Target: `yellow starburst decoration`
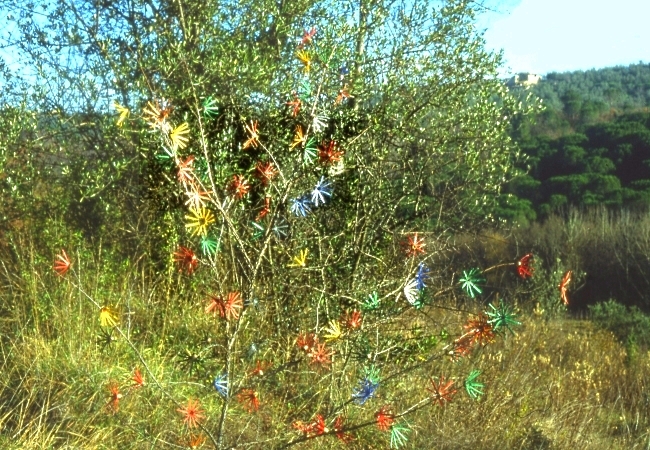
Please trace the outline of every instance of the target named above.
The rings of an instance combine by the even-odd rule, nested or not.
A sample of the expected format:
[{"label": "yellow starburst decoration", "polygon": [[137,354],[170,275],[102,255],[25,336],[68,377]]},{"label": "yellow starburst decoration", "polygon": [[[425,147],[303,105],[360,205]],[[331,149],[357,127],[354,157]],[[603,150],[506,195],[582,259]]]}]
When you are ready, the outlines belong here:
[{"label": "yellow starburst decoration", "polygon": [[304,66],[304,71],[305,73],[309,73],[311,67],[312,57],[307,51],[301,50],[296,53],[297,58],[302,62],[305,67]]},{"label": "yellow starburst decoration", "polygon": [[184,226],[191,231],[192,235],[199,235],[205,237],[207,234],[207,228],[210,224],[216,222],[213,213],[209,209],[205,208],[190,208],[190,214],[185,216],[185,217],[189,222]]},{"label": "yellow starburst decoration", "polygon": [[171,141],[173,150],[183,149],[187,146],[188,138],[186,135],[189,133],[189,127],[186,121],[173,130],[170,134],[169,137]]},{"label": "yellow starburst decoration", "polygon": [[338,320],[332,320],[328,323],[328,327],[323,330],[329,334],[324,335],[325,340],[328,342],[334,341],[339,339],[345,334],[341,329],[340,324]]},{"label": "yellow starburst decoration", "polygon": [[120,115],[117,122],[117,127],[121,127],[124,121],[128,118],[130,114],[130,110],[127,108],[121,105],[116,101],[114,101],[113,105],[114,107]]},{"label": "yellow starburst decoration", "polygon": [[105,306],[100,309],[100,323],[102,327],[112,327],[116,325],[118,320],[117,316],[113,312],[109,307]]},{"label": "yellow starburst decoration", "polygon": [[296,129],[296,133],[293,139],[293,141],[290,147],[292,149],[299,145],[303,145],[306,141],[306,137],[303,133],[302,127],[299,124]]},{"label": "yellow starburst decoration", "polygon": [[308,249],[304,249],[300,251],[299,255],[295,256],[293,259],[293,263],[289,264],[288,263],[288,267],[306,267],[306,262],[308,254]]}]

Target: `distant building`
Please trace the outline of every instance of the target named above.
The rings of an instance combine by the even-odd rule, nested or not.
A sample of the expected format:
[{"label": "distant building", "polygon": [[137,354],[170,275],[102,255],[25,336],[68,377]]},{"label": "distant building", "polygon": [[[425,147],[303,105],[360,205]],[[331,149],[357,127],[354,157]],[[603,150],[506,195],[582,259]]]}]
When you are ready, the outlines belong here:
[{"label": "distant building", "polygon": [[519,85],[520,86],[529,87],[537,84],[541,80],[541,76],[536,74],[528,73],[522,73],[514,75],[508,82],[508,85],[513,86]]}]

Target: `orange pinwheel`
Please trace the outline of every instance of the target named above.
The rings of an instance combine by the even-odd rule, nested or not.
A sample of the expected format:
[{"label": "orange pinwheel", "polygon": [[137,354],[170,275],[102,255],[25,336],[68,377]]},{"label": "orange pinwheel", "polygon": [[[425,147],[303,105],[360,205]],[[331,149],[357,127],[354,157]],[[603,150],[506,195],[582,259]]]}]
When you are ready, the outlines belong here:
[{"label": "orange pinwheel", "polygon": [[71,266],[71,262],[67,254],[63,248],[61,254],[57,255],[54,265],[54,269],[58,275],[63,276],[65,275]]},{"label": "orange pinwheel", "polygon": [[562,280],[558,286],[560,293],[561,299],[564,305],[568,305],[569,301],[567,295],[567,287],[571,280],[572,274],[572,270],[568,270],[563,276]]}]

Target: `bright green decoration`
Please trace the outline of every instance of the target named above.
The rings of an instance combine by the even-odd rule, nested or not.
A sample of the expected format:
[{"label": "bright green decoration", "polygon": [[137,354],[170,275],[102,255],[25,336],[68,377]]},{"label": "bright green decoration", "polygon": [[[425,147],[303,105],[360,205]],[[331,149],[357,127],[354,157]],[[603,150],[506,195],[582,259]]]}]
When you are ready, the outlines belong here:
[{"label": "bright green decoration", "polygon": [[303,156],[303,164],[305,165],[312,164],[316,158],[317,151],[316,142],[312,136],[307,142],[304,149]]},{"label": "bright green decoration", "polygon": [[367,299],[366,298],[362,306],[362,309],[366,311],[370,311],[378,309],[380,305],[380,300],[379,300],[377,292],[373,292],[371,295],[370,293]]},{"label": "bright green decoration", "polygon": [[408,433],[411,431],[409,427],[405,425],[401,424],[394,424],[390,430],[390,448],[399,448],[403,447],[406,443],[408,439],[406,435]]},{"label": "bright green decoration", "polygon": [[488,323],[492,324],[495,331],[500,332],[507,330],[514,335],[515,334],[511,327],[514,325],[520,325],[521,323],[515,320],[515,315],[511,306],[506,304],[501,299],[497,306],[490,304],[489,306],[492,311],[485,311],[485,313],[489,318]]},{"label": "bright green decoration", "polygon": [[481,373],[479,370],[473,370],[467,377],[464,383],[465,388],[467,393],[472,399],[477,400],[484,394],[483,390],[484,384],[478,382],[477,379]]},{"label": "bright green decoration", "polygon": [[462,283],[461,288],[465,291],[470,298],[474,299],[477,295],[482,293],[482,289],[477,285],[480,283],[484,283],[485,279],[482,277],[480,269],[474,268],[467,271],[463,271],[463,277],[458,280]]},{"label": "bright green decoration", "polygon": [[380,370],[373,364],[369,366],[365,366],[363,369],[363,376],[367,379],[373,383],[378,383],[381,379],[380,374]]},{"label": "bright green decoration", "polygon": [[203,236],[201,239],[200,245],[202,253],[207,256],[213,256],[220,251],[220,241],[213,238],[209,236]]},{"label": "bright green decoration", "polygon": [[218,110],[217,101],[210,96],[204,100],[204,101],[202,105],[203,107],[203,112],[205,116],[209,118],[213,118],[217,116],[218,114]]}]

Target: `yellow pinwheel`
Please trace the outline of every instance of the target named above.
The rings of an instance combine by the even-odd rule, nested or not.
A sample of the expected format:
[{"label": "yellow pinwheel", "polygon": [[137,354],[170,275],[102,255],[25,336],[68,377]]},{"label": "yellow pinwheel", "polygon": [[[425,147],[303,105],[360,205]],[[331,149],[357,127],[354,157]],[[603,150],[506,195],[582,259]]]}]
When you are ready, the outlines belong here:
[{"label": "yellow pinwheel", "polygon": [[207,228],[209,224],[216,222],[213,213],[209,209],[205,208],[201,208],[197,209],[193,208],[190,208],[190,214],[185,216],[185,217],[189,222],[185,225],[187,229],[191,231],[192,235],[199,235],[205,237],[207,234]]},{"label": "yellow pinwheel", "polygon": [[130,110],[127,108],[121,105],[116,101],[114,101],[113,105],[114,107],[120,115],[117,122],[117,126],[120,127],[122,126],[123,122],[127,119],[130,114]]},{"label": "yellow pinwheel", "polygon": [[113,312],[109,307],[105,306],[100,309],[100,325],[103,327],[112,327],[116,325],[118,320],[117,316]]},{"label": "yellow pinwheel", "polygon": [[332,320],[328,323],[328,327],[323,330],[328,333],[324,335],[325,340],[328,342],[334,341],[340,339],[344,334],[341,328],[340,324],[338,320]]},{"label": "yellow pinwheel", "polygon": [[288,263],[288,267],[306,267],[306,262],[308,253],[308,249],[304,249],[300,251],[299,255],[293,257],[293,263],[289,264]]},{"label": "yellow pinwheel", "polygon": [[186,135],[189,133],[189,127],[186,121],[173,130],[169,136],[172,144],[172,148],[175,152],[178,148],[183,149],[187,146],[188,138]]}]

